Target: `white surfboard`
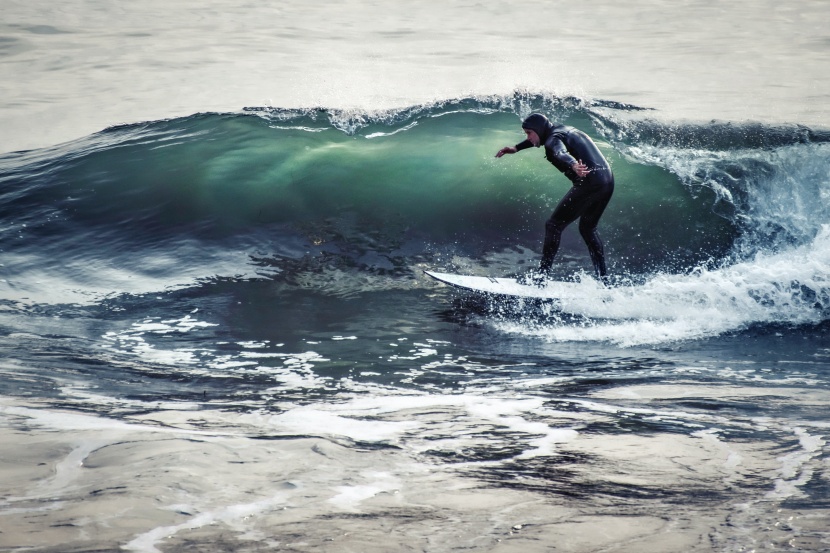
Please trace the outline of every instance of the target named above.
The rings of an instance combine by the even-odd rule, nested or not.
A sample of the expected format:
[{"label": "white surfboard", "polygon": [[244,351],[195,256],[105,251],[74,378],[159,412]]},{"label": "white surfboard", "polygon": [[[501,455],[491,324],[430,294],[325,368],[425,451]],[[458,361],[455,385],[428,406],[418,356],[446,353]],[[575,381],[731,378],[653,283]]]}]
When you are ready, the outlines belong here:
[{"label": "white surfboard", "polygon": [[547,281],[541,286],[520,283],[512,278],[501,278],[461,275],[428,271],[423,271],[429,276],[439,281],[459,288],[481,293],[526,298],[551,299],[561,299],[578,295],[577,291],[580,286],[580,283],[559,281]]}]

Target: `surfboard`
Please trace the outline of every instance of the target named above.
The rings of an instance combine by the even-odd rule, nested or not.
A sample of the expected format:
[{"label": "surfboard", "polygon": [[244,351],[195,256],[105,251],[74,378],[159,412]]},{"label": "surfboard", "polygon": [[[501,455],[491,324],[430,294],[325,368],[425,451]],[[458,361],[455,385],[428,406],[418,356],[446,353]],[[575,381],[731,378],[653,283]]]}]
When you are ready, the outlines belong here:
[{"label": "surfboard", "polygon": [[424,271],[426,275],[446,284],[462,289],[485,294],[519,297],[524,298],[551,299],[560,299],[575,295],[580,284],[573,282],[555,281],[551,280],[540,286],[520,283],[513,278],[503,278],[462,275],[429,271]]}]

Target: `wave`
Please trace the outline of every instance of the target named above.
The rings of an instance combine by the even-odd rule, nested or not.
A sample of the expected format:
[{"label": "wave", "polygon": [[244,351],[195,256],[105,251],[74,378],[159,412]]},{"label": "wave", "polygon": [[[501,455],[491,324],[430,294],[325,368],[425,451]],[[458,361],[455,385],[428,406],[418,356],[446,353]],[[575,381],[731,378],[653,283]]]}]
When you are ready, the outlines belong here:
[{"label": "wave", "polygon": [[[511,273],[537,262],[545,220],[569,184],[534,150],[496,160],[493,154],[502,146],[521,141],[520,118],[535,110],[592,133],[612,164],[617,180],[616,194],[600,225],[612,271],[641,284],[673,274],[703,282],[700,274],[767,262],[772,255],[791,256],[795,250],[819,260],[824,226],[830,223],[828,164],[830,133],[803,127],[714,122],[709,125],[666,123],[650,119],[650,110],[618,103],[518,93],[502,97],[468,98],[376,112],[250,108],[238,113],[204,113],[182,118],[119,126],[54,148],[0,155],[0,216],[3,245],[3,271],[11,300],[51,303],[68,289],[93,298],[115,293],[140,293],[217,278],[269,278],[304,287],[337,281],[340,289],[370,290],[382,280],[369,274],[400,281],[414,279],[422,266],[483,273]],[[590,262],[577,232],[565,232],[558,267],[564,278],[588,269]],[[826,288],[817,284],[812,295],[822,298]],[[811,279],[790,275],[791,282]]]}]

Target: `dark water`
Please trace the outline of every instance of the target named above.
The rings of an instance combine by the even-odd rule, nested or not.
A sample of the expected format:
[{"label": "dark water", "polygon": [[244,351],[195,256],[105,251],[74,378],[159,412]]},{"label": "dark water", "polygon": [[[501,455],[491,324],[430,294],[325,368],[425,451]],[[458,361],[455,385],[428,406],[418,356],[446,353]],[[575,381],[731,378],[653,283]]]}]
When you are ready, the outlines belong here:
[{"label": "dark water", "polygon": [[[125,422],[175,412],[229,413],[224,426],[253,437],[329,436],[356,449],[394,444],[425,465],[450,466],[488,485],[564,498],[576,507],[587,496],[613,498],[622,513],[659,511],[667,505],[719,513],[731,523],[712,534],[713,550],[741,550],[772,535],[776,508],[826,510],[830,281],[829,134],[817,129],[726,124],[670,126],[651,121],[633,106],[568,98],[516,97],[512,103],[467,100],[376,114],[252,109],[239,114],[207,114],[112,128],[72,143],[0,157],[1,236],[0,387],[6,416],[21,414],[52,428],[34,413],[63,409]],[[424,277],[424,268],[503,277],[536,265],[544,222],[568,184],[535,150],[496,160],[499,147],[520,141],[519,116],[533,109],[589,131],[612,164],[618,188],[600,227],[612,270],[626,286],[602,289],[588,275],[590,261],[575,229],[567,229],[556,267],[560,277],[580,281],[585,298],[565,311],[556,305],[465,296]],[[723,453],[721,473],[692,476],[662,463],[675,441],[709,444]],[[653,456],[621,462],[612,448],[579,446],[623,439]],[[151,552],[160,539],[137,531],[118,543]],[[807,551],[823,537],[790,529]],[[690,466],[706,464],[706,454],[688,453]],[[627,465],[629,480],[612,474]]]}]

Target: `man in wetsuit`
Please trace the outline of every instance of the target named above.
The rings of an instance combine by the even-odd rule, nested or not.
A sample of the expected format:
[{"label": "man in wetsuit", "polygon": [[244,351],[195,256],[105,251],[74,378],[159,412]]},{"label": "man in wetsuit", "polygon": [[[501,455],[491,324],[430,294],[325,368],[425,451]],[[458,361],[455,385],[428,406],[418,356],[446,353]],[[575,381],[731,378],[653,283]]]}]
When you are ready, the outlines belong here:
[{"label": "man in wetsuit", "polygon": [[542,114],[534,113],[525,119],[521,125],[528,138],[515,146],[504,147],[495,154],[497,158],[529,148],[544,146],[546,159],[570,179],[573,185],[559,203],[547,223],[540,270],[543,277],[549,274],[560,243],[561,232],[579,217],[579,230],[588,248],[597,277],[606,277],[606,267],[602,242],[597,232],[597,225],[613,193],[614,187],[614,176],[607,161],[592,140],[583,131],[564,125],[554,125]]}]

